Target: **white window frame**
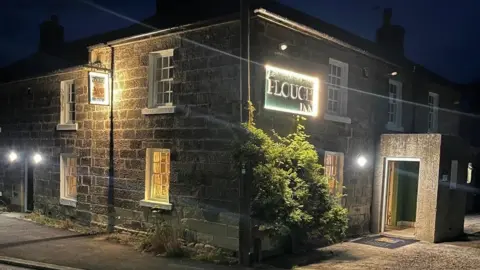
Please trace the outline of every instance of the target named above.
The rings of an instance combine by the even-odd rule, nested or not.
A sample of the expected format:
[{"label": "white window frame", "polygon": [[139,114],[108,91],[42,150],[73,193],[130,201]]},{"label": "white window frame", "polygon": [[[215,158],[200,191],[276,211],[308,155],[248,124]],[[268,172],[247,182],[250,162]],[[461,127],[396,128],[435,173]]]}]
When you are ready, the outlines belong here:
[{"label": "white window frame", "polygon": [[[78,161],[77,157],[73,154],[60,154],[60,204],[70,206],[76,207],[77,199],[77,192],[74,197],[68,195],[66,190],[68,186],[67,181],[67,175],[68,171],[66,167],[67,165],[67,159],[72,158],[74,158],[76,163],[75,168],[78,168]],[[78,189],[78,176],[77,172],[75,176],[76,178],[77,188],[76,193]]]},{"label": "white window frame", "polygon": [[[171,171],[171,153],[169,149],[153,148],[146,148],[146,158],[145,181],[145,193],[144,200],[140,201],[140,205],[145,207],[158,208],[168,210],[172,210],[172,205],[170,202],[170,197]],[[153,190],[152,186],[153,182],[152,176],[153,172],[153,157],[156,152],[164,153],[168,153],[168,175],[168,189],[166,197],[153,198],[152,195]]]},{"label": "white window frame", "polygon": [[[148,87],[149,91],[148,100],[148,108],[142,110],[142,114],[155,114],[174,113],[175,109],[173,102],[173,82],[174,78],[173,75],[175,68],[173,61],[174,49],[169,49],[160,51],[152,52],[149,55]],[[161,94],[168,93],[168,100],[165,102],[159,102],[157,101],[160,97],[158,90],[158,83],[164,83],[170,87],[168,91]],[[156,73],[159,69],[163,75],[163,71],[166,71],[169,77],[170,78],[160,78],[160,80],[156,80]],[[168,62],[167,67],[163,66],[163,59],[162,62],[162,66],[158,67],[158,58],[166,58]]]},{"label": "white window frame", "polygon": [[75,120],[75,116],[76,112],[75,110],[76,102],[76,92],[74,80],[67,80],[65,81],[61,81],[60,86],[60,122],[57,126],[57,130],[77,130],[78,126]]},{"label": "white window frame", "polygon": [[[388,86],[388,95],[387,118],[387,123],[386,127],[388,130],[397,131],[403,132],[402,119],[403,114],[402,113],[402,109],[403,105],[402,98],[403,86],[401,82],[395,80],[389,79]],[[390,121],[390,106],[394,106],[395,110],[394,121]],[[394,97],[390,91],[390,86],[392,85],[396,87],[396,92]]]},{"label": "white window frame", "polygon": [[[329,58],[328,75],[327,85],[326,104],[326,108],[325,119],[327,120],[341,122],[351,124],[351,119],[347,117],[348,109],[348,88],[349,68],[348,64],[332,58]],[[340,76],[332,75],[332,66],[339,68],[341,72]],[[330,105],[333,103],[337,103],[336,110],[332,110]],[[340,85],[333,82],[334,78],[340,81]],[[333,93],[336,93],[336,98],[333,97]]]},{"label": "white window frame", "polygon": [[[329,176],[327,166],[328,166],[327,161],[327,156],[332,156],[336,158],[337,162],[336,177],[333,189],[337,194],[342,194],[343,190],[344,167],[344,154],[340,152],[325,151],[324,158],[324,165],[325,175]],[[329,185],[329,189],[330,191],[330,187]],[[330,186],[330,181],[329,184]]]},{"label": "white window frame", "polygon": [[438,118],[439,98],[439,94],[433,92],[429,92],[427,103],[428,103],[428,118],[427,120],[428,132],[436,132],[438,129]]}]

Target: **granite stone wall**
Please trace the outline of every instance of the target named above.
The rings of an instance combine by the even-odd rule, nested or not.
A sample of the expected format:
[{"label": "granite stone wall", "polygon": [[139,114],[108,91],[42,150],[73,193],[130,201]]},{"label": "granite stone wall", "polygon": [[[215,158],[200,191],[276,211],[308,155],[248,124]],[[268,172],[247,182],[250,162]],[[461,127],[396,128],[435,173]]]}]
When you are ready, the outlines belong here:
[{"label": "granite stone wall", "polygon": [[[7,101],[0,109],[0,149],[3,155],[13,148],[18,151],[39,151],[45,158],[45,162],[35,168],[35,209],[54,216],[74,218],[86,223],[114,224],[118,226],[142,230],[150,227],[161,219],[183,226],[190,241],[206,242],[218,246],[235,250],[238,245],[238,169],[233,162],[232,145],[238,138],[240,112],[239,65],[240,25],[237,20],[195,28],[191,28],[110,46],[98,46],[90,48],[90,64],[109,69],[113,66],[113,105],[109,106],[88,104],[88,69],[84,68],[0,85],[0,100]],[[356,235],[371,232],[370,220],[379,218],[374,213],[379,200],[374,194],[374,163],[382,158],[383,149],[377,145],[381,134],[386,132],[388,96],[388,74],[396,70],[399,74],[396,79],[403,81],[403,99],[413,100],[411,77],[398,66],[343,47],[333,42],[306,35],[259,18],[252,18],[251,47],[252,100],[257,110],[256,116],[258,125],[267,130],[274,129],[283,134],[293,130],[295,116],[286,113],[264,110],[265,64],[272,64],[301,73],[319,77],[321,81],[320,112],[319,117],[307,119],[306,130],[322,158],[324,151],[342,152],[345,156],[343,205],[349,210],[349,234]],[[141,111],[148,107],[148,65],[149,53],[174,48],[173,102],[176,112],[167,114],[145,114]],[[147,148],[165,148],[171,150],[171,172],[170,197],[173,208],[154,215],[151,208],[139,205],[145,197],[145,157]],[[326,104],[329,57],[349,64],[348,116],[351,124],[323,119]],[[76,207],[59,205],[60,153],[73,153],[77,156],[78,193]],[[60,117],[60,81],[75,79],[77,131],[55,131]],[[24,172],[21,164],[7,164],[2,158],[0,170],[0,189],[13,205],[20,207]],[[416,125],[412,120],[417,113],[407,103],[403,109],[403,126],[405,131],[412,131]],[[356,167],[355,159],[360,155],[366,155],[368,162],[365,168]],[[109,191],[110,154],[113,158],[113,187]],[[113,192],[113,207],[108,207],[108,191]],[[288,50],[279,50],[280,43],[288,43]],[[113,120],[113,142],[109,139]]]},{"label": "granite stone wall", "polygon": [[[75,153],[77,144],[83,142],[77,140],[79,134],[74,131],[57,131],[56,127],[60,120],[60,89],[61,81],[68,80],[74,80],[78,101],[86,100],[87,82],[86,71],[80,68],[54,74],[0,85],[0,99],[3,103],[0,107],[0,126],[2,130],[0,134],[0,186],[2,193],[2,198],[9,202],[14,210],[24,210],[25,159],[28,161],[28,168],[34,171],[34,208],[54,216],[76,216],[76,210],[70,207],[66,207],[59,204],[60,174],[59,168],[60,162],[60,153]],[[11,150],[17,152],[19,157],[15,163],[9,163],[6,157]],[[32,153],[40,153],[43,159],[42,163],[35,165],[31,163]],[[83,105],[77,104],[77,111],[81,113]],[[82,183],[81,177],[78,183]]]}]

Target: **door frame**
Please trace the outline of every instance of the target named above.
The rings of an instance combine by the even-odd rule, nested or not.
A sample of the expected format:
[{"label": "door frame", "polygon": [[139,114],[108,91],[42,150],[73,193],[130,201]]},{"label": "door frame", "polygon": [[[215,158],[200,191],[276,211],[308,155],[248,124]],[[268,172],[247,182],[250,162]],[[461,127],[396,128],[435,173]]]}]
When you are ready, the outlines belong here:
[{"label": "door frame", "polygon": [[25,160],[24,163],[24,181],[23,186],[24,184],[23,193],[23,211],[26,212],[28,211],[28,171],[29,167],[28,164],[28,160]]},{"label": "door frame", "polygon": [[[386,157],[384,160],[384,166],[383,185],[382,189],[383,195],[382,194],[381,215],[381,227],[380,231],[381,233],[385,232],[386,207],[387,197],[388,172],[388,167],[389,161],[398,161],[415,162],[419,162],[419,169],[420,167],[420,162],[421,162],[420,158],[397,157]],[[418,181],[419,185],[420,181]]]},{"label": "door frame", "polygon": [[[27,158],[24,163],[24,170],[23,197],[23,210],[24,212],[33,211],[33,209],[31,210],[28,209],[28,201],[29,185],[28,180],[29,174],[29,170],[34,170],[34,166],[33,165]],[[34,192],[35,179],[34,178],[34,171],[32,171],[32,201],[34,197],[33,191]]]}]

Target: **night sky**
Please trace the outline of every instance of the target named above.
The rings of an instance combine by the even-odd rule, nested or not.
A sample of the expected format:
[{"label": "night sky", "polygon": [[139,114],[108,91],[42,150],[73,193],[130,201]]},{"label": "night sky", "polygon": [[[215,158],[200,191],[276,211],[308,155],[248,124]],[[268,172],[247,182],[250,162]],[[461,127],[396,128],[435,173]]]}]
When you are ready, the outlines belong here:
[{"label": "night sky", "polygon": [[[480,0],[301,0],[282,0],[280,1],[365,38],[374,40],[376,30],[381,24],[383,7],[393,7],[393,23],[402,25],[406,29],[405,44],[405,53],[410,59],[455,82],[464,83],[480,80],[480,70],[477,65],[480,61],[480,24],[479,20]],[[126,20],[87,5],[80,0],[1,0],[2,4],[0,12],[0,66],[6,65],[36,51],[38,42],[38,24],[53,14],[59,14],[60,22],[64,27],[66,40],[72,40],[132,24]],[[139,20],[154,14],[156,0],[97,0],[94,2],[119,13]],[[239,0],[225,0],[237,4]]]}]

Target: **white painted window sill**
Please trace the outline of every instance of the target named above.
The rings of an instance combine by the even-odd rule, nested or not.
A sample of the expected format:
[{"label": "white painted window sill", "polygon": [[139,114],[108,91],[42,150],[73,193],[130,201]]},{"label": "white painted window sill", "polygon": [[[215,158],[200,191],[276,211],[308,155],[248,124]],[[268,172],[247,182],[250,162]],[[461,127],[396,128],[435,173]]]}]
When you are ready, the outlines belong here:
[{"label": "white painted window sill", "polygon": [[56,128],[59,131],[77,131],[78,129],[78,124],[76,123],[72,124],[58,124]]},{"label": "white painted window sill", "polygon": [[67,206],[76,207],[77,201],[75,199],[67,198],[60,198],[60,204],[63,205]]},{"label": "white painted window sill", "polygon": [[166,210],[172,210],[172,204],[164,202],[153,201],[147,200],[141,200],[140,202],[140,206],[151,208],[156,208]]},{"label": "white painted window sill", "polygon": [[387,123],[387,125],[385,127],[387,130],[399,132],[403,132],[404,130],[404,128],[402,127],[397,126],[391,123]]},{"label": "white painted window sill", "polygon": [[165,114],[171,114],[175,113],[176,106],[160,106],[162,107],[150,108],[146,108],[142,109],[142,114],[144,115],[148,115]]},{"label": "white painted window sill", "polygon": [[351,118],[344,116],[334,115],[326,113],[324,116],[324,119],[327,120],[337,122],[348,124],[351,124]]}]

